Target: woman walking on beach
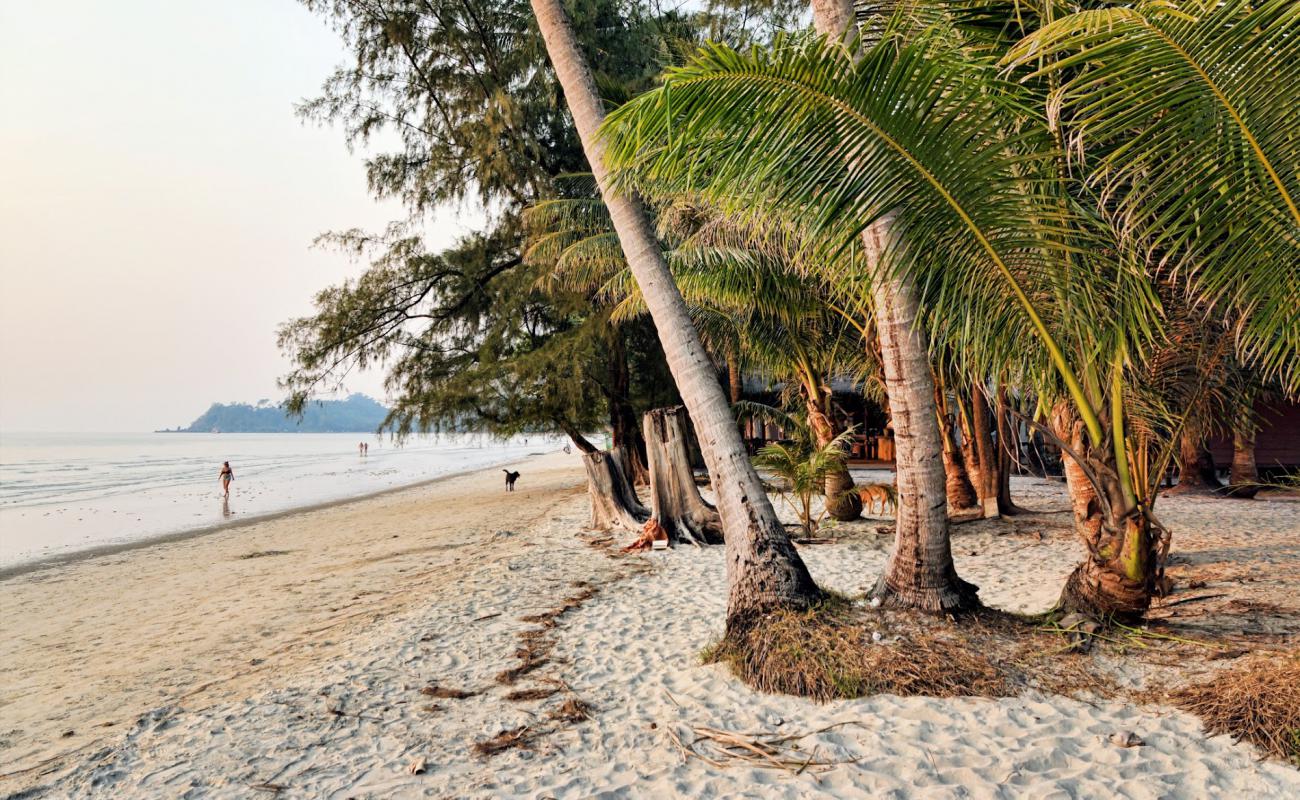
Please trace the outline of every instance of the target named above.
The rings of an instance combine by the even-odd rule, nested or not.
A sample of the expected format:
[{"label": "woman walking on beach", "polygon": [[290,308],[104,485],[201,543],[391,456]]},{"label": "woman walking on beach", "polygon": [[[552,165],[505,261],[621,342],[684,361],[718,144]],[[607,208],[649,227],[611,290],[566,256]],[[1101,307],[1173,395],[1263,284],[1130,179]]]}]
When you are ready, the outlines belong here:
[{"label": "woman walking on beach", "polygon": [[219,480],[222,486],[224,492],[224,496],[229,497],[229,486],[234,477],[232,468],[227,460],[223,465],[219,475]]}]

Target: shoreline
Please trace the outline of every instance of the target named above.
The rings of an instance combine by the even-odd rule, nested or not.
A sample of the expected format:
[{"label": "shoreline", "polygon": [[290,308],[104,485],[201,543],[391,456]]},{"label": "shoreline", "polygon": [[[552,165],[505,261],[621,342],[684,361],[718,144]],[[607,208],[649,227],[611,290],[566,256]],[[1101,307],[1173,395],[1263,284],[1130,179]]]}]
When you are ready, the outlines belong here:
[{"label": "shoreline", "polygon": [[8,579],[1,586],[6,611],[5,636],[0,638],[0,670],[7,678],[0,690],[0,774],[0,798],[51,769],[76,768],[78,754],[119,741],[139,720],[164,708],[195,710],[243,696],[349,658],[378,632],[420,608],[431,594],[453,589],[468,572],[502,569],[502,563],[529,551],[523,532],[544,524],[580,499],[583,471],[577,460],[557,452],[523,460],[524,477],[514,494],[506,494],[495,468],[481,468],[311,510],[255,520],[235,531],[225,527],[205,536],[189,535],[104,557],[78,560]]},{"label": "shoreline", "polygon": [[[281,519],[297,514],[303,514],[382,497],[404,491],[422,488],[469,474],[496,468],[503,463],[518,461],[519,458],[504,458],[499,461],[458,470],[408,484],[381,489],[357,495],[311,503],[305,505],[247,516],[239,519],[157,534],[151,534],[136,540],[102,544],[5,566],[0,566],[0,584],[11,579],[48,569],[69,565],[85,560],[114,555],[158,545],[185,541],[189,539]],[[522,458],[527,460],[552,454],[551,450],[527,453]]]}]

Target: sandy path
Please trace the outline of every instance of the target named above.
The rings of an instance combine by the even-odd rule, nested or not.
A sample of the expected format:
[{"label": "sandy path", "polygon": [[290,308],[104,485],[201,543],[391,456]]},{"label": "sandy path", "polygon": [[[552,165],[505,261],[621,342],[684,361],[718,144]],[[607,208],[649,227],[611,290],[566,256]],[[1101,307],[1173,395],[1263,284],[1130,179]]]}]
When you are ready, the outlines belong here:
[{"label": "sandy path", "polygon": [[534,527],[582,485],[577,457],[558,455],[530,458],[515,493],[505,495],[499,469],[476,472],[405,491],[50,568],[0,582],[0,675],[0,774],[25,769],[62,752],[85,751],[118,737],[140,714],[160,706],[183,702],[191,708],[245,692],[309,663],[335,660],[379,621],[428,596],[431,587],[453,581],[460,563],[483,561],[518,546],[506,532]]},{"label": "sandy path", "polygon": [[[1062,798],[1280,798],[1300,796],[1300,770],[1261,760],[1254,748],[1203,735],[1199,721],[1178,711],[1113,701],[1084,702],[1034,693],[996,700],[875,697],[818,705],[793,697],[757,695],[716,666],[700,666],[698,652],[720,633],[726,584],[721,548],[611,558],[576,536],[588,518],[587,501],[576,492],[534,495],[529,508],[512,505],[501,512],[533,520],[527,525],[495,518],[472,525],[424,523],[413,508],[471,506],[435,487],[392,509],[394,533],[411,541],[367,556],[361,543],[341,533],[332,580],[356,593],[360,574],[402,597],[323,634],[305,634],[333,618],[325,609],[299,610],[298,634],[274,670],[257,671],[177,705],[160,696],[142,713],[122,711],[114,734],[44,774],[0,784],[0,791],[33,785],[32,797],[263,797],[358,798],[455,797],[713,797]],[[1224,602],[1178,606],[1220,628],[1258,624],[1261,636],[1295,636],[1293,608],[1233,610],[1233,600],[1287,604],[1298,586],[1299,504],[1278,502],[1232,503],[1178,498],[1163,505],[1188,577],[1200,574]],[[1018,480],[1017,500],[1038,513],[1008,521],[972,523],[954,529],[954,551],[962,574],[980,585],[985,603],[1024,610],[1046,609],[1078,557],[1059,484]],[[702,724],[734,731],[793,732],[805,750],[844,764],[816,776],[734,766],[719,768],[682,756],[664,734]],[[887,540],[870,536],[802,550],[819,583],[857,593],[869,585],[884,562]],[[530,630],[554,644],[547,661],[512,685],[497,682],[498,673],[520,664],[516,649]],[[502,731],[521,728],[536,735],[529,747],[482,759],[472,747]],[[559,605],[584,580],[600,590],[545,628],[522,618]],[[570,724],[549,719],[562,700],[577,696],[594,706],[594,719]],[[267,565],[260,579],[280,587],[295,569],[287,556],[248,560]],[[571,487],[579,478],[575,459],[566,467],[528,478]],[[431,683],[478,693],[463,699],[431,699],[419,691]],[[566,687],[553,697],[517,703],[506,696],[513,690],[557,688]],[[1119,729],[1136,731],[1147,746],[1118,749],[1106,737]],[[316,586],[342,602],[352,596],[325,580]],[[255,546],[251,539],[227,551],[227,561]],[[373,513],[331,524],[371,525]],[[161,603],[152,612],[166,619],[179,612]],[[224,666],[239,671],[242,657],[228,656]],[[1229,556],[1236,572],[1213,572]],[[222,604],[245,589],[227,585]],[[123,634],[147,622],[122,622]],[[255,548],[288,547],[258,540]],[[418,760],[424,773],[406,771]]]}]

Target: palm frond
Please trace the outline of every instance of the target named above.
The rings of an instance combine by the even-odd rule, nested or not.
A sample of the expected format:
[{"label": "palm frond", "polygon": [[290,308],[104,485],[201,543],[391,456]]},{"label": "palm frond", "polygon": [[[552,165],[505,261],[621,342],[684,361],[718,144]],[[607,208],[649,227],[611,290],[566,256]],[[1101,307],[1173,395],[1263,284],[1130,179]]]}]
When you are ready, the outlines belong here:
[{"label": "palm frond", "polygon": [[1300,4],[1292,0],[1150,0],[1134,4],[1082,11],[1054,21],[1024,39],[1008,53],[1005,63],[1013,67],[1036,66],[1029,79],[1052,72],[1064,78],[1048,104],[1049,120],[1066,132],[1070,156],[1082,165],[1113,225],[1144,259],[1185,280],[1191,294],[1219,305],[1222,315],[1234,318],[1240,351],[1249,360],[1285,382],[1292,392],[1300,391],[1300,139]]}]

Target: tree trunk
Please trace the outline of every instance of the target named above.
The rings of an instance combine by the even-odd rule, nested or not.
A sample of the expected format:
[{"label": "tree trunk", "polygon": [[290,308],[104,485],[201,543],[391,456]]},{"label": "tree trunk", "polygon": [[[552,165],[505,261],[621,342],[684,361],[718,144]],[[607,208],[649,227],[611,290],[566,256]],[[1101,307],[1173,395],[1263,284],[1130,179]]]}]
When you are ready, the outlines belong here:
[{"label": "tree trunk", "polygon": [[588,481],[588,489],[592,507],[590,527],[595,530],[639,533],[651,514],[640,502],[620,467],[620,458],[617,452],[596,451],[584,454],[583,459]]},{"label": "tree trunk", "polygon": [[644,436],[648,450],[651,500],[651,515],[666,531],[672,543],[687,542],[699,545],[723,543],[722,526],[717,510],[702,498],[695,482],[686,444],[686,431],[682,419],[687,413],[682,406],[652,410],[644,415]]},{"label": "tree trunk", "polygon": [[[1068,453],[1062,452],[1062,465],[1066,476],[1076,530],[1088,550],[1085,559],[1068,577],[1058,603],[1059,609],[1066,614],[1076,612],[1092,618],[1131,620],[1140,618],[1149,606],[1159,572],[1160,542],[1151,519],[1141,510],[1126,511],[1119,487],[1113,482],[1102,485],[1103,495],[1088,479],[1084,468]],[[1113,473],[1113,456],[1089,451],[1085,428],[1065,400],[1054,405],[1051,422],[1052,431],[1076,453],[1097,459],[1092,471],[1096,474]]]},{"label": "tree trunk", "polygon": [[611,431],[612,451],[617,452],[623,473],[633,485],[648,485],[645,445],[635,411],[629,400],[631,382],[624,339],[622,331],[615,329],[611,333],[607,363],[608,381],[609,387],[606,391]]},{"label": "tree trunk", "polygon": [[740,402],[743,396],[743,388],[742,377],[738,357],[734,354],[727,357],[728,381],[728,385],[730,400],[733,405]]},{"label": "tree trunk", "polygon": [[997,398],[996,418],[998,438],[998,468],[997,505],[999,514],[1010,516],[1019,514],[1025,511],[1013,503],[1010,490],[1010,478],[1014,467],[1019,460],[1019,437],[1016,424],[1010,417],[1010,402],[1004,387],[999,387]]},{"label": "tree trunk", "polygon": [[1210,492],[1222,486],[1216,475],[1213,460],[1203,442],[1203,437],[1199,431],[1188,429],[1183,432],[1179,444],[1180,469],[1178,483],[1168,492],[1173,494]]},{"label": "tree trunk", "polygon": [[[978,607],[977,587],[959,578],[952,558],[947,517],[946,482],[927,351],[915,326],[917,307],[910,283],[896,278],[878,274],[875,302],[894,428],[897,471],[897,517],[895,545],[873,595],[891,603],[936,612],[949,612]],[[873,246],[866,249],[875,264],[884,247],[883,229],[868,229]]]},{"label": "tree trunk", "polygon": [[[1066,479],[1067,490],[1075,523],[1076,530],[1085,541],[1099,537],[1099,529],[1092,525],[1100,520],[1100,507],[1096,492],[1079,463],[1063,450],[1061,454],[1062,469]],[[1054,405],[1050,422],[1050,427],[1057,438],[1064,442],[1076,453],[1084,452],[1086,443],[1084,424],[1073,412],[1067,401],[1061,400]]]},{"label": "tree trunk", "polygon": [[658,332],[673,378],[694,422],[717,497],[725,535],[729,591],[727,625],[729,634],[741,634],[769,611],[780,608],[807,608],[820,601],[823,596],[786,534],[747,455],[735,421],[710,360],[689,317],[687,308],[672,278],[640,199],[614,191],[604,160],[604,146],[596,134],[604,114],[594,80],[576,41],[571,23],[560,0],[531,0],[531,5],[587,157],[616,230],[624,255]]},{"label": "tree trunk", "polygon": [[[855,489],[855,484],[846,465],[827,475],[823,489],[827,514],[837,521],[850,521],[860,518],[863,506],[862,501]],[[824,408],[829,405],[829,399],[819,387],[805,384],[802,389],[809,425],[818,447],[824,447],[832,442],[839,433],[832,418]]]},{"label": "tree trunk", "polygon": [[1253,498],[1259,490],[1259,478],[1255,459],[1256,431],[1252,420],[1249,416],[1244,416],[1233,429],[1233,454],[1230,472],[1228,495],[1240,498]]},{"label": "tree trunk", "polygon": [[976,496],[961,454],[953,437],[953,425],[951,417],[947,412],[946,398],[942,389],[936,381],[935,392],[936,418],[939,425],[943,455],[947,501],[950,508],[956,511],[966,511],[976,506]]},{"label": "tree trunk", "polygon": [[566,421],[562,420],[557,420],[557,425],[571,440],[579,451],[585,454],[598,452],[598,448],[584,437],[582,433]]},{"label": "tree trunk", "polygon": [[[883,256],[890,238],[894,216],[888,213],[863,232],[864,250],[873,279],[872,291],[896,450],[897,508],[895,544],[884,571],[872,594],[886,602],[933,611],[953,611],[978,606],[977,588],[958,577],[951,555],[941,441],[934,403],[934,389],[926,347],[917,325],[918,305],[912,284],[906,276],[887,273]],[[856,18],[852,0],[812,0],[813,16],[817,32],[842,41]]]},{"label": "tree trunk", "polygon": [[971,431],[974,454],[977,461],[977,468],[971,472],[978,502],[985,518],[997,518],[999,514],[998,500],[999,470],[998,454],[995,448],[991,433],[993,421],[991,410],[987,395],[980,383],[976,382],[973,386],[971,394],[972,412],[971,417]]},{"label": "tree trunk", "polygon": [[1121,505],[1111,505],[1113,524],[1100,513],[1095,516],[1096,539],[1085,541],[1090,553],[1068,577],[1058,604],[1064,614],[1077,613],[1099,620],[1115,619],[1127,622],[1140,620],[1148,609],[1156,587],[1157,541],[1150,518],[1140,510],[1136,510],[1126,517],[1121,516]]}]

